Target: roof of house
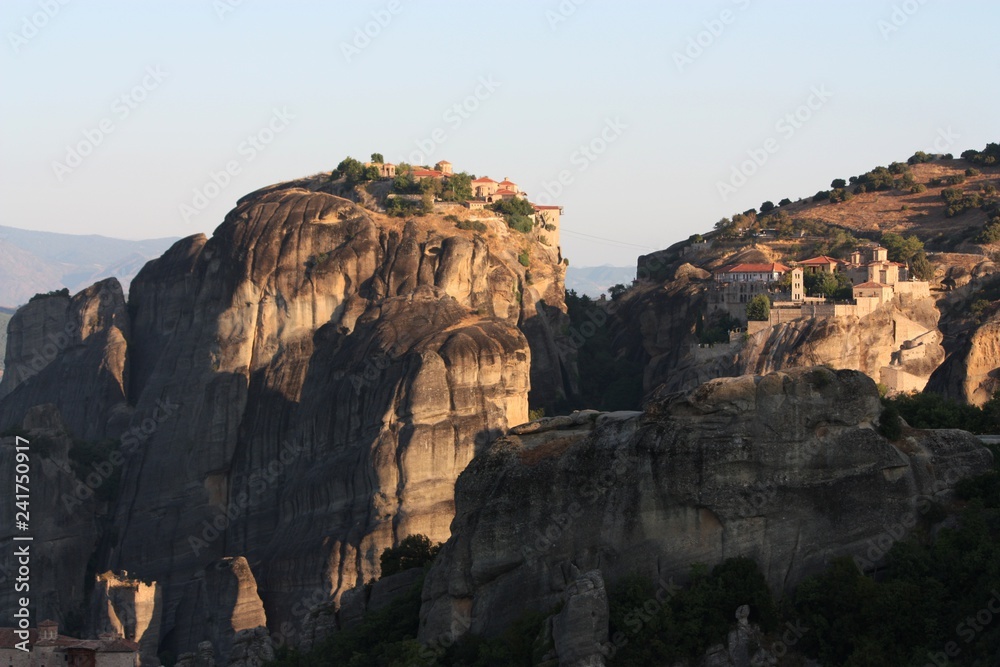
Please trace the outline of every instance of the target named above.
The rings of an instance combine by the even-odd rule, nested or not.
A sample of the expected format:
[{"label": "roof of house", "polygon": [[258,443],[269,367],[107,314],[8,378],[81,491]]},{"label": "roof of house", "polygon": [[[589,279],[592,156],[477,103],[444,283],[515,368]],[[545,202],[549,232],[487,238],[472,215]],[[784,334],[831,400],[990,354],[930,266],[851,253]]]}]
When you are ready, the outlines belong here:
[{"label": "roof of house", "polygon": [[443,177],[444,175],[442,172],[434,170],[416,169],[412,171],[413,176],[430,177]]},{"label": "roof of house", "polygon": [[511,185],[511,186],[515,185],[515,183],[511,181],[505,177],[505,179],[499,184],[504,185]]},{"label": "roof of house", "polygon": [[50,627],[54,626],[58,627],[58,623],[50,619],[47,619],[42,621],[37,624],[39,628],[46,627]]},{"label": "roof of house", "polygon": [[854,288],[885,288],[890,286],[877,282],[873,282],[869,281],[869,282],[862,283],[854,286]]},{"label": "roof of house", "polygon": [[499,195],[503,195],[507,194],[512,195],[517,195],[518,193],[510,189],[504,188],[502,188],[497,190],[495,194]]},{"label": "roof of house", "polygon": [[811,258],[797,262],[798,264],[805,265],[812,265],[829,264],[833,263],[838,265],[842,261],[828,256],[819,256],[817,257]]},{"label": "roof of house", "polygon": [[497,182],[488,177],[482,177],[474,180],[473,183],[495,183]]},{"label": "roof of house", "polygon": [[788,266],[778,263],[757,264],[751,263],[740,263],[718,271],[718,273],[765,273],[786,272],[790,270]]},{"label": "roof of house", "polygon": [[437,164],[444,164],[451,165],[452,163],[446,160],[441,160],[436,163]]},{"label": "roof of house", "polygon": [[554,210],[558,209],[560,210],[564,207],[556,205],[541,205],[533,204],[534,210]]}]

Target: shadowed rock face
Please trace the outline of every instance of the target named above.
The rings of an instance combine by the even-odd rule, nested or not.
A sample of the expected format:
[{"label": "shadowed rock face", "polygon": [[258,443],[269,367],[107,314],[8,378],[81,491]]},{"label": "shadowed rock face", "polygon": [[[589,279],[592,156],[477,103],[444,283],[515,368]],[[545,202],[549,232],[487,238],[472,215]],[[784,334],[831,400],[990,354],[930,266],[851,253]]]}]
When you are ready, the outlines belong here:
[{"label": "shadowed rock face", "polygon": [[876,430],[881,408],[875,382],[859,372],[819,368],[713,380],[687,393],[654,395],[642,413],[590,413],[515,429],[465,470],[456,484],[457,513],[451,536],[427,577],[421,614],[421,640],[429,641],[449,634],[453,617],[470,617],[472,633],[496,635],[526,610],[548,612],[558,604],[577,571],[598,570],[609,583],[633,571],[660,581],[685,578],[692,563],[716,564],[729,557],[754,557],[774,590],[785,590],[841,554],[871,557],[872,543],[882,549],[917,519],[920,496],[944,496],[957,479],[989,470],[992,455],[971,435],[958,431],[908,431],[898,443],[887,442]]},{"label": "shadowed rock face", "polygon": [[[257,598],[271,627],[302,624],[305,604],[328,598],[378,575],[381,550],[415,532],[443,542],[454,514],[454,481],[478,450],[512,425],[527,421],[532,349],[557,350],[550,337],[564,309],[559,253],[499,224],[478,235],[432,219],[406,223],[367,211],[344,199],[289,184],[266,189],[243,198],[210,239],[200,234],[182,240],[140,272],[132,284],[127,312],[120,296],[97,303],[95,295],[43,299],[20,312],[7,361],[15,363],[31,354],[30,342],[76,318],[89,333],[20,385],[4,380],[0,414],[13,425],[32,404],[53,403],[77,437],[120,438],[125,458],[118,497],[104,512],[116,533],[97,565],[156,585],[161,648],[180,655],[208,638],[223,659],[233,630],[218,620],[238,615]],[[212,566],[239,557],[248,570],[254,595],[240,589],[238,605],[222,601],[206,612],[218,621],[215,625],[182,623],[180,610],[213,598]],[[562,360],[554,353],[546,359],[548,387],[561,390]],[[83,392],[61,388],[57,372],[90,379]],[[533,278],[529,286],[517,257],[523,246],[531,249]],[[67,609],[54,605],[37,613],[59,617]]]}]

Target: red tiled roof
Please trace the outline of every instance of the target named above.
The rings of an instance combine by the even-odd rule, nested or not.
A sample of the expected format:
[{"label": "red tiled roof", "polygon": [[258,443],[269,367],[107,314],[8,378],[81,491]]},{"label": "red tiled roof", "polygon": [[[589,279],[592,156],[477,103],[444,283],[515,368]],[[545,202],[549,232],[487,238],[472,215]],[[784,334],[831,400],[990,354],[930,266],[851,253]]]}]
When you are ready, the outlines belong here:
[{"label": "red tiled roof", "polygon": [[562,206],[554,205],[541,205],[533,204],[534,210],[547,210],[562,209]]},{"label": "red tiled roof", "polygon": [[474,180],[473,183],[495,183],[497,182],[488,177],[482,177]]},{"label": "red tiled roof", "polygon": [[513,195],[518,194],[514,191],[509,189],[503,188],[497,190],[495,194],[500,195],[508,194]]},{"label": "red tiled roof", "polygon": [[453,164],[446,160],[442,160],[435,164],[446,164],[450,165]]},{"label": "red tiled roof", "polygon": [[842,262],[838,259],[826,256],[820,256],[801,261],[797,264],[811,265],[828,264],[833,263],[838,264]]},{"label": "red tiled roof", "polygon": [[508,185],[512,186],[516,184],[515,183],[505,178],[500,184],[501,185]]},{"label": "red tiled roof", "polygon": [[735,265],[720,272],[731,273],[763,273],[786,272],[790,270],[789,267],[779,263],[757,264],[744,263]]},{"label": "red tiled roof", "polygon": [[884,288],[889,286],[876,282],[866,282],[854,286],[854,288]]}]

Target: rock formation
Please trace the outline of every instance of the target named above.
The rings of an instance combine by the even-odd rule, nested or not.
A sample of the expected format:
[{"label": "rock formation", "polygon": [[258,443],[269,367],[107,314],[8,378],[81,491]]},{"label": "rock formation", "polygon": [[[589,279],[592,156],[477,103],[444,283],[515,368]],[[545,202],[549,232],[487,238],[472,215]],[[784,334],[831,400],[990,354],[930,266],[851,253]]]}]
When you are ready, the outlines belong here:
[{"label": "rock formation", "polygon": [[421,641],[429,641],[446,631],[454,614],[468,614],[472,633],[494,637],[526,610],[547,613],[561,602],[577,571],[598,570],[610,584],[633,571],[655,580],[683,579],[694,561],[713,565],[736,555],[754,558],[775,592],[784,592],[837,556],[870,553],[874,542],[882,548],[916,522],[919,496],[945,497],[956,480],[989,470],[993,458],[977,439],[962,431],[906,431],[900,442],[888,442],[877,430],[882,407],[874,381],[859,372],[816,368],[713,380],[687,393],[658,393],[641,413],[581,413],[576,419],[546,421],[514,429],[468,467],[456,484],[457,513],[452,534],[427,577],[421,614]]},{"label": "rock formation", "polygon": [[[0,397],[0,428],[30,427],[25,418],[39,404],[66,424],[64,450],[84,441],[117,441],[116,460],[100,461],[122,477],[114,498],[89,511],[90,523],[55,505],[85,471],[54,472],[50,517],[83,533],[74,544],[80,569],[62,573],[37,613],[57,617],[88,603],[100,611],[92,623],[128,628],[119,587],[108,582],[87,602],[84,564],[92,553],[99,568],[155,584],[159,648],[180,656],[209,641],[215,658],[225,662],[234,633],[260,625],[301,627],[306,600],[328,601],[378,575],[380,552],[413,532],[445,541],[454,512],[454,481],[475,454],[509,426],[527,421],[529,388],[537,405],[553,404],[566,390],[567,357],[555,343],[564,313],[560,250],[491,218],[482,232],[461,229],[437,214],[408,221],[390,218],[323,191],[324,177],[269,187],[243,198],[209,239],[200,234],[177,241],[163,256],[147,264],[131,284],[127,309],[116,281],[104,281],[73,297],[52,296],[36,300],[15,314]],[[189,660],[208,661],[204,649]]]}]

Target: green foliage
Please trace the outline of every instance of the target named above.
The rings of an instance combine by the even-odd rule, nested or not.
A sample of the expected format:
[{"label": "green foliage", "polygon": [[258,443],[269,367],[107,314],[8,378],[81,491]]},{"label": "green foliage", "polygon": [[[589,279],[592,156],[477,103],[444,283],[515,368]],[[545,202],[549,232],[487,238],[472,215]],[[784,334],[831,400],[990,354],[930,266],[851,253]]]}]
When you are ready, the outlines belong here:
[{"label": "green foliage", "polygon": [[852,198],[853,195],[844,188],[838,188],[830,191],[829,196],[830,203],[838,203],[846,201]]},{"label": "green foliage", "polygon": [[931,392],[924,392],[897,396],[886,400],[886,406],[895,408],[903,419],[914,428],[929,429],[956,428],[976,433],[1000,433],[1000,392],[994,396],[982,407],[961,403]]},{"label": "green foliage", "polygon": [[790,199],[788,198],[784,198],[779,202],[778,206],[784,206],[788,205],[792,203]]},{"label": "green foliage", "polygon": [[697,243],[701,243],[704,239],[701,234],[696,233],[691,235],[688,240],[691,244]]},{"label": "green foliage", "polygon": [[729,343],[730,339],[730,331],[742,329],[742,322],[724,312],[715,311],[706,318],[700,314],[696,323],[695,332],[701,344]]},{"label": "green foliage", "polygon": [[830,191],[826,190],[821,190],[814,195],[812,199],[813,202],[818,202],[828,200],[830,197]]},{"label": "green foliage", "polygon": [[[469,634],[465,636],[445,653],[440,664],[458,667],[529,667],[540,664],[545,653],[552,648],[551,643],[547,646],[542,644],[541,640],[547,615],[535,612],[525,612],[519,616],[501,636],[491,639],[485,639]],[[424,663],[412,663],[412,667],[428,664]]]},{"label": "green foliage", "polygon": [[983,151],[969,150],[963,152],[960,157],[973,164],[989,166],[1000,162],[1000,143],[988,143]]},{"label": "green foliage", "polygon": [[373,172],[376,179],[378,176],[378,170],[374,168],[370,169],[366,169],[362,163],[348,156],[338,164],[337,168],[333,172],[332,177],[335,181],[343,177],[347,186],[352,186],[370,180]]},{"label": "green foliage", "polygon": [[384,156],[380,153],[372,153],[370,158],[370,162],[377,164],[384,164]]},{"label": "green foliage", "polygon": [[546,412],[544,408],[538,408],[529,410],[529,421],[533,421],[541,419],[545,417]]},{"label": "green foliage", "polygon": [[530,253],[526,250],[522,250],[518,256],[518,260],[521,265],[527,267],[530,265]]},{"label": "green foliage", "polygon": [[836,189],[841,189],[847,187],[847,182],[841,178],[836,178],[831,183],[831,188]]},{"label": "green foliage", "polygon": [[894,176],[893,172],[886,168],[880,166],[858,177],[856,181],[857,184],[854,190],[855,194],[878,191],[890,190],[896,187]]},{"label": "green foliage", "polygon": [[914,155],[907,159],[907,163],[911,165],[923,163],[930,162],[934,159],[933,156],[926,153],[922,151],[916,151]]},{"label": "green foliage", "polygon": [[888,169],[891,174],[898,175],[908,173],[910,169],[909,165],[905,163],[901,163],[897,161],[895,161],[890,164]]},{"label": "green foliage", "polygon": [[885,406],[880,417],[879,432],[887,439],[893,441],[899,440],[902,435],[902,425],[898,408],[894,405],[890,403]]},{"label": "green foliage", "polygon": [[408,569],[422,567],[432,562],[440,549],[441,544],[433,545],[427,536],[420,534],[414,534],[403,539],[397,547],[386,548],[381,555],[380,560],[382,578],[386,577]]},{"label": "green foliage", "polygon": [[446,201],[465,201],[472,198],[472,176],[465,172],[461,172],[446,177],[441,194],[441,198]]},{"label": "green foliage", "polygon": [[981,171],[975,168],[967,168],[965,171],[965,176],[972,177],[980,175]]},{"label": "green foliage", "polygon": [[491,209],[503,215],[522,215],[526,216],[534,214],[534,209],[531,203],[525,199],[514,198],[497,201],[490,206]]},{"label": "green foliage", "polygon": [[398,194],[421,194],[420,184],[414,179],[411,171],[399,172],[397,169],[397,174],[392,182],[391,191]]},{"label": "green foliage", "polygon": [[803,285],[808,296],[819,297],[824,297],[837,300],[848,300],[853,298],[853,286],[849,277],[842,273],[829,273],[821,272],[805,274],[803,278]]},{"label": "green foliage", "polygon": [[988,221],[976,239],[977,243],[996,243],[1000,242],[1000,216],[992,218],[989,222]]},{"label": "green foliage", "polygon": [[946,213],[949,218],[960,214],[972,209],[980,208],[985,204],[982,194],[975,192],[967,193],[963,190],[959,188],[947,188],[941,191],[941,195],[947,205]]},{"label": "green foliage", "polygon": [[760,209],[761,213],[766,213],[772,211],[775,207],[774,203],[769,200],[762,202]]},{"label": "green foliage", "polygon": [[656,587],[647,579],[638,575],[631,575],[612,587],[609,594],[610,634],[613,654],[608,661],[610,667],[624,666],[634,667],[670,664],[682,659],[701,657],[709,646],[724,641],[735,618],[737,607],[750,605],[750,622],[759,624],[765,632],[775,629],[778,623],[777,610],[766,581],[753,560],[745,558],[730,558],[713,568],[711,573],[702,565],[692,565],[690,583],[681,590],[662,582]]},{"label": "green foliage", "polygon": [[771,303],[767,295],[762,294],[758,294],[749,301],[746,306],[746,315],[748,320],[753,321],[767,321],[769,318]]},{"label": "green foliage", "polygon": [[379,611],[367,613],[359,625],[340,630],[332,634],[307,653],[302,653],[295,650],[280,650],[268,667],[405,667],[434,664],[423,656],[433,658],[433,654],[422,648],[416,641],[419,624],[419,613],[423,583],[421,579],[406,593]]},{"label": "green foliage", "polygon": [[622,296],[628,291],[628,287],[625,285],[620,283],[612,286],[608,289],[608,293],[610,297],[613,301],[618,299]]},{"label": "green foliage", "polygon": [[487,230],[487,225],[480,221],[459,220],[455,223],[457,228],[465,230],[471,230],[479,232],[483,232]]},{"label": "green foliage", "polygon": [[907,264],[915,276],[925,280],[933,277],[933,267],[927,258],[923,242],[915,235],[905,236],[890,232],[882,235],[881,243],[888,251],[889,260]]},{"label": "green foliage", "polygon": [[51,297],[69,297],[69,292],[68,288],[57,289],[46,293],[37,293],[29,299],[29,303],[39,300]]},{"label": "green foliage", "polygon": [[415,201],[399,197],[395,197],[388,200],[386,206],[386,213],[391,216],[398,217],[405,217],[411,215],[418,215],[422,214],[423,206],[423,201]]},{"label": "green foliage", "polygon": [[909,191],[914,194],[925,192],[927,188],[924,184],[920,183],[916,183],[910,187]]},{"label": "green foliage", "polygon": [[949,185],[956,185],[964,183],[966,176],[959,174],[955,174],[945,177],[945,183]]},{"label": "green foliage", "polygon": [[531,218],[519,215],[513,215],[509,216],[504,216],[509,227],[514,230],[526,234],[532,231],[534,224]]}]

